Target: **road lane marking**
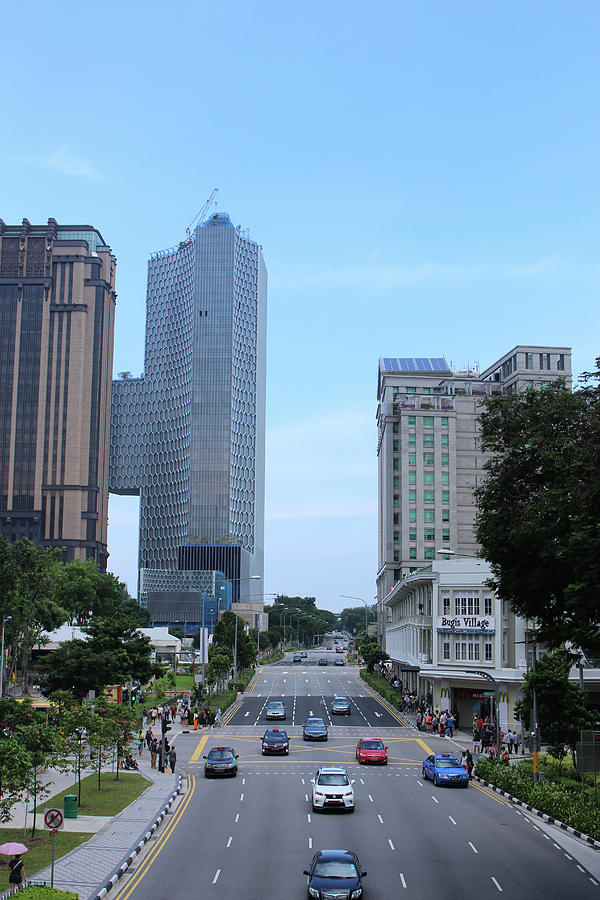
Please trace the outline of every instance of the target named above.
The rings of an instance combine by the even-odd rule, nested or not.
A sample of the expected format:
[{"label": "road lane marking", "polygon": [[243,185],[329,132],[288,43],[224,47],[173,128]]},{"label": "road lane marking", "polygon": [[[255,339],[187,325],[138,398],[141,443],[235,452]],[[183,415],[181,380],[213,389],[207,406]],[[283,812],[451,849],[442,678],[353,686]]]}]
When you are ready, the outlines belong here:
[{"label": "road lane marking", "polygon": [[242,778],[242,785],[245,785],[245,778],[246,777]]},{"label": "road lane marking", "polygon": [[543,834],[543,837],[548,840],[550,840],[549,836],[545,834]]},{"label": "road lane marking", "polygon": [[381,824],[384,824],[382,817],[379,813],[378,815],[378,818]]},{"label": "road lane marking", "polygon": [[244,793],[241,793],[240,797],[240,801],[243,801],[244,799]]},{"label": "road lane marking", "polygon": [[553,842],[553,846],[557,849],[562,849],[559,845]]},{"label": "road lane marking", "polygon": [[473,843],[469,841],[468,843],[471,848],[475,854],[478,854],[478,850],[476,848],[473,844]]},{"label": "road lane marking", "polygon": [[583,873],[585,873],[585,870],[581,865],[577,864],[577,868]]},{"label": "road lane marking", "polygon": [[457,825],[456,821],[454,820],[452,816],[449,815],[449,820],[455,825]]},{"label": "road lane marking", "polygon": [[417,784],[421,786],[424,786],[423,782],[421,782],[417,777]]},{"label": "road lane marking", "polygon": [[240,815],[238,812],[235,817],[234,822],[237,823],[239,821]]},{"label": "road lane marking", "polygon": [[360,780],[361,784],[363,784],[363,786],[365,782],[364,781],[361,777]]},{"label": "road lane marking", "polygon": [[250,714],[249,710],[248,712],[247,710],[244,715],[244,717],[248,717]]},{"label": "road lane marking", "polygon": [[493,875],[492,877],[491,875],[491,879],[494,884],[498,890],[499,892],[503,892],[503,889]]},{"label": "road lane marking", "polygon": [[432,795],[432,800],[437,803],[439,803],[439,801],[436,797]]},{"label": "road lane marking", "polygon": [[308,837],[308,845],[309,849],[312,849],[312,837]]},{"label": "road lane marking", "polygon": [[310,823],[311,823],[311,817],[310,813],[307,813],[307,822]]},{"label": "road lane marking", "polygon": [[204,735],[200,740],[196,748],[189,761],[190,763],[194,763],[199,761],[200,757],[205,746],[208,740],[208,735]]},{"label": "road lane marking", "polygon": [[403,889],[404,888],[408,887],[407,886],[403,873],[400,873],[400,877]]},{"label": "road lane marking", "polygon": [[565,852],[564,854],[567,859],[571,861],[572,861],[572,857],[568,854]]},{"label": "road lane marking", "polygon": [[221,872],[221,871],[220,867],[216,872],[212,882],[214,884],[216,884],[217,881]]},{"label": "road lane marking", "polygon": [[392,840],[388,838],[388,843],[389,845],[391,850],[395,850],[394,844],[393,844]]},{"label": "road lane marking", "polygon": [[231,835],[228,839],[226,846],[228,849],[231,845],[232,841],[232,837]]},{"label": "road lane marking", "polygon": [[305,801],[308,802],[308,794],[305,794]]}]

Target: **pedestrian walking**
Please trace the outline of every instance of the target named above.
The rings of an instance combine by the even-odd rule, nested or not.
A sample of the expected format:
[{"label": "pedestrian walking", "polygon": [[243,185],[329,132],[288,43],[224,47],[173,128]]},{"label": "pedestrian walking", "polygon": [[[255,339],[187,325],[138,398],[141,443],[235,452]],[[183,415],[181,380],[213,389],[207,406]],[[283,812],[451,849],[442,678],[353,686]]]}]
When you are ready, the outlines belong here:
[{"label": "pedestrian walking", "polygon": [[198,730],[199,718],[199,714],[197,708],[194,712],[193,719],[193,725],[194,731]]},{"label": "pedestrian walking", "polygon": [[150,750],[152,742],[153,736],[152,729],[148,728],[145,735],[145,738],[148,750]]},{"label": "pedestrian walking", "polygon": [[151,714],[150,712],[152,722],[152,726],[155,726],[157,717],[157,710],[154,706],[151,710]]},{"label": "pedestrian walking", "polygon": [[513,743],[515,754],[518,754],[520,740],[520,736],[517,731],[513,731]]},{"label": "pedestrian walking", "polygon": [[139,756],[141,756],[143,751],[144,741],[144,733],[141,729],[138,733],[138,752]]},{"label": "pedestrian walking", "polygon": [[146,730],[147,726],[148,716],[148,710],[144,707],[142,716],[142,726],[143,730]]},{"label": "pedestrian walking", "polygon": [[509,728],[506,734],[506,743],[509,754],[512,754],[514,744],[513,741],[513,731]]},{"label": "pedestrian walking", "polygon": [[449,714],[446,719],[445,728],[445,736],[448,737],[453,738],[454,720],[453,715]]},{"label": "pedestrian walking", "polygon": [[175,772],[176,760],[177,758],[175,748],[172,746],[168,754],[168,759],[172,774]]},{"label": "pedestrian walking", "polygon": [[22,886],[26,886],[26,876],[24,868],[24,864],[21,858],[21,854],[15,854],[9,862],[9,867],[10,871],[9,876],[9,881],[11,894],[13,894],[20,890]]},{"label": "pedestrian walking", "polygon": [[474,761],[471,753],[468,749],[466,752],[466,766],[469,776],[470,781],[473,776]]},{"label": "pedestrian walking", "polygon": [[156,769],[157,767],[158,746],[158,742],[156,738],[153,738],[152,743],[150,748],[151,756],[151,768]]},{"label": "pedestrian walking", "polygon": [[215,727],[220,725],[221,715],[221,711],[220,707],[217,707],[215,713],[215,718],[214,723]]}]

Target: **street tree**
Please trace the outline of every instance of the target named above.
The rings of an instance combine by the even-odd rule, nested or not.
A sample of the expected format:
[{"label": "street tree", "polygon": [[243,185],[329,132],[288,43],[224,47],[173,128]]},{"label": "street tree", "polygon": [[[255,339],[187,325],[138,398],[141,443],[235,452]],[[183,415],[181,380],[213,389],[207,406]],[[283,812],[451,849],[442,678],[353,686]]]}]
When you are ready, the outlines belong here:
[{"label": "street tree", "polygon": [[223,683],[230,669],[232,661],[231,656],[223,646],[213,644],[209,648],[209,659],[206,673],[206,677],[209,684],[219,686]]},{"label": "street tree", "polygon": [[535,621],[538,638],[552,648],[568,642],[600,656],[600,466],[600,407],[599,371],[587,376],[581,389],[571,393],[559,382],[544,389],[487,398],[480,420],[482,448],[491,454],[485,465],[486,479],[477,490],[477,538],[493,572],[493,586],[500,597],[509,601],[515,614]]},{"label": "street tree", "polygon": [[42,782],[39,778],[49,766],[56,755],[60,737],[51,726],[45,723],[34,722],[27,725],[18,727],[16,733],[22,746],[30,755],[29,785],[28,791],[33,803],[33,822],[31,830],[31,839],[35,836],[37,820],[37,807],[51,792],[51,784]]},{"label": "street tree", "polygon": [[[537,661],[535,673],[532,668],[524,676],[521,699],[515,704],[515,711],[528,731],[533,727],[529,714],[533,707],[533,694],[535,689],[537,696],[537,705],[541,739],[550,745],[550,754],[559,759],[565,758],[567,746],[574,749],[582,729],[592,728],[594,724],[594,717],[585,707],[585,694],[577,683],[569,681],[569,673],[574,661],[574,656],[562,647],[544,655]],[[573,765],[576,766],[576,757],[573,753]]]},{"label": "street tree", "polygon": [[0,822],[10,822],[12,809],[30,789],[32,780],[32,758],[30,753],[21,741],[19,734],[5,727],[0,736]]},{"label": "street tree", "polygon": [[87,707],[74,704],[68,707],[64,706],[61,714],[57,721],[58,730],[62,736],[60,755],[56,763],[57,767],[62,770],[73,774],[78,796],[78,803],[81,804],[81,785],[82,773],[91,766],[89,743],[95,724],[94,713]]},{"label": "street tree", "polygon": [[237,663],[238,669],[242,670],[252,665],[256,658],[256,646],[246,632],[246,624],[243,619],[227,609],[215,626],[213,644],[222,647],[233,658],[234,650],[236,643],[236,618],[237,620]]},{"label": "street tree", "polygon": [[389,660],[389,654],[382,649],[375,638],[368,638],[359,644],[360,653],[366,663],[368,672],[373,673],[375,665]]}]

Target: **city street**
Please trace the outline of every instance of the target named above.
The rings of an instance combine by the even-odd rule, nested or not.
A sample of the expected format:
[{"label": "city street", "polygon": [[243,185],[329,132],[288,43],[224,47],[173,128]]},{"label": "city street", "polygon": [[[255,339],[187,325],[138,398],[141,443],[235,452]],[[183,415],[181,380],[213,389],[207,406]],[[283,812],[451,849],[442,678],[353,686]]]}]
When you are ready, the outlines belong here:
[{"label": "city street", "polygon": [[[365,897],[383,899],[392,897],[476,900],[487,897],[544,898],[558,890],[563,897],[598,896],[599,884],[561,845],[503,798],[472,782],[468,789],[439,788],[421,778],[421,762],[428,753],[455,751],[451,741],[419,734],[388,713],[357,679],[357,668],[284,664],[262,668],[252,689],[221,728],[177,737],[178,762],[189,779],[188,791],[167,826],[124,885],[119,897],[140,900],[171,896],[228,898],[306,897],[306,870],[317,848],[354,849],[367,873]],[[320,765],[343,765],[355,783],[355,814],[340,811],[312,812],[310,780]],[[239,775],[230,779],[204,779],[202,756],[213,746],[233,746],[239,755]],[[358,736],[381,736],[389,749],[388,767],[358,766],[354,755]],[[291,741],[290,756],[262,757],[260,737],[268,725],[287,729]],[[322,717],[329,726],[329,741],[320,744],[303,742],[301,723],[311,713]],[[264,715],[268,700],[284,700],[287,722],[266,723]],[[331,699],[339,692],[351,699],[351,716],[330,717]]]}]

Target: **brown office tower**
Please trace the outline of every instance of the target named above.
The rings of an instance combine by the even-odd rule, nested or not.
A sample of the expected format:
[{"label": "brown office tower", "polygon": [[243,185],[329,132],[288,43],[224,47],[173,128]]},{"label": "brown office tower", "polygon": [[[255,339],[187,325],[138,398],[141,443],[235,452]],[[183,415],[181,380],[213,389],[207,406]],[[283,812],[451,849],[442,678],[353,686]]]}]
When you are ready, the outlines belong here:
[{"label": "brown office tower", "polygon": [[0,533],[11,543],[24,536],[41,545],[61,547],[64,561],[93,557],[101,570],[106,570],[107,546],[108,466],[114,320],[116,260],[100,234],[94,227],[60,225],[53,219],[38,227],[24,219],[22,225],[12,226],[0,221]]}]

